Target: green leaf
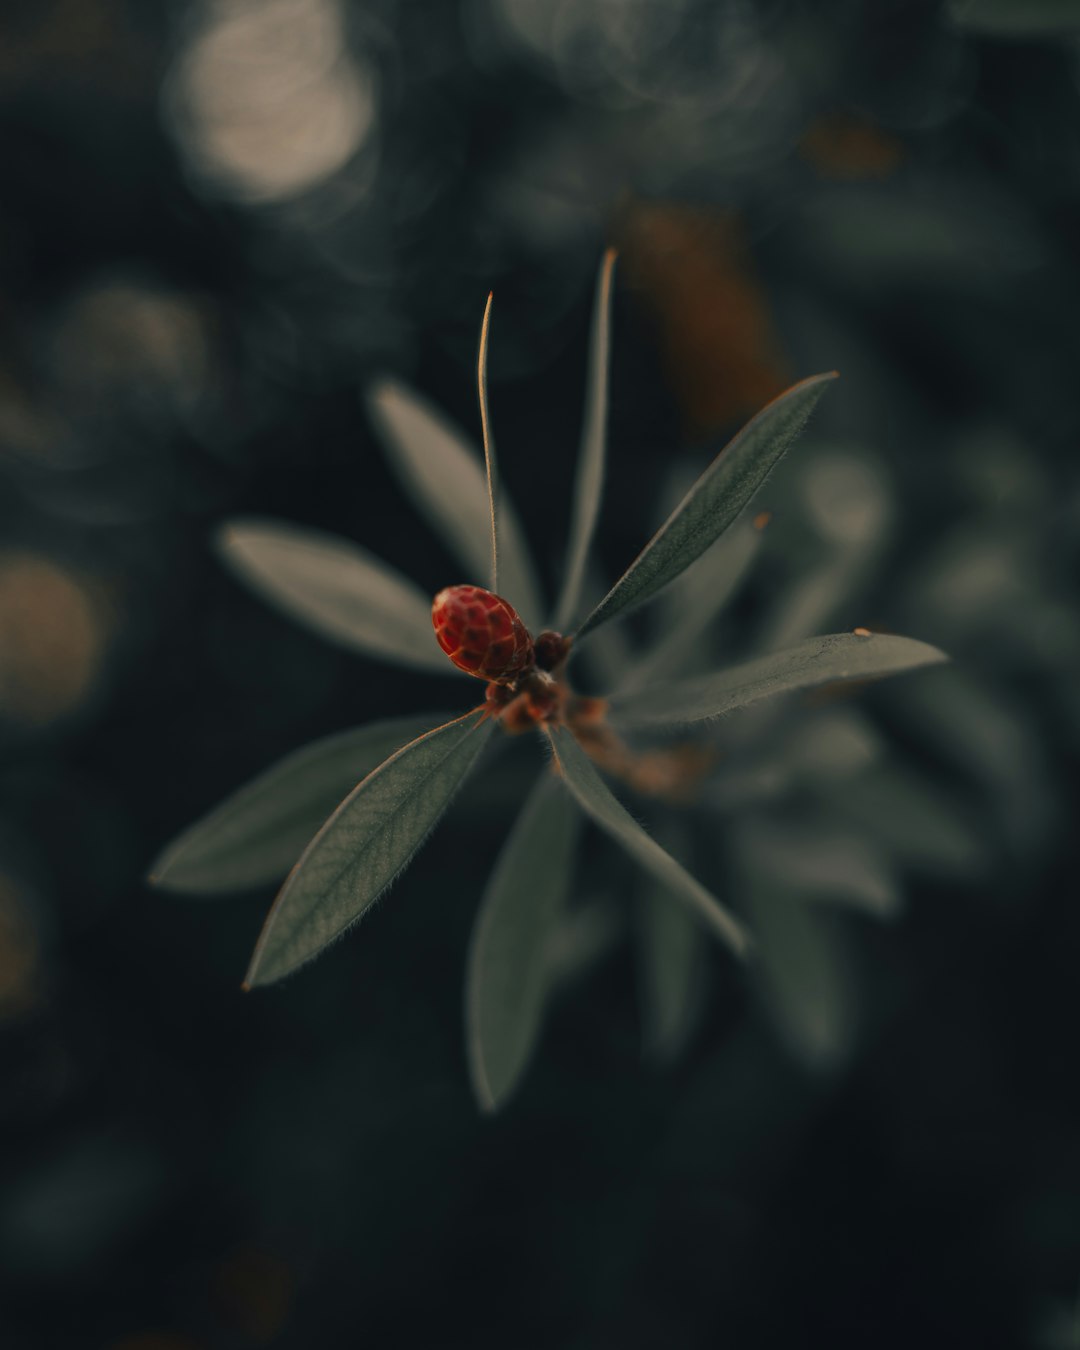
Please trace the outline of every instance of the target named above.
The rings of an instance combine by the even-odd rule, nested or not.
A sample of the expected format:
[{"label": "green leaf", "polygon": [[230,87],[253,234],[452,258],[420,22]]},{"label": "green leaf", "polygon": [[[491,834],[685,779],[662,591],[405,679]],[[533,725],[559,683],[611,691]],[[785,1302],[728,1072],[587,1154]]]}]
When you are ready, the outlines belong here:
[{"label": "green leaf", "polygon": [[[666,1063],[675,1059],[688,1040],[702,1006],[701,996],[706,973],[705,933],[697,914],[675,900],[668,889],[650,874],[643,874],[636,907],[635,943],[644,1053]],[[686,830],[665,832],[665,843],[684,851],[686,847]]]},{"label": "green leaf", "polygon": [[277,898],[262,931],[246,979],[247,987],[269,983],[289,974],[334,941],[374,903],[404,869],[438,821],[472,767],[494,724],[478,709],[414,739],[372,772],[350,793],[311,841]]},{"label": "green leaf", "polygon": [[218,548],[226,564],[261,597],[324,636],[366,654],[444,674],[458,673],[439,648],[432,629],[430,599],[398,572],[349,541],[308,528],[273,520],[239,519],[222,526],[218,536]]},{"label": "green leaf", "polygon": [[813,638],[783,652],[773,653],[710,675],[671,683],[613,699],[611,712],[627,723],[662,725],[685,724],[721,716],[769,698],[825,684],[876,678],[943,662],[949,659],[938,649],[913,639],[890,635],[837,634]]},{"label": "green leaf", "polygon": [[290,754],[233,793],[215,809],[189,827],[166,848],[152,866],[150,881],[169,890],[198,895],[247,889],[279,880],[287,873],[324,820],[355,785],[389,755],[439,720],[439,713],[417,717],[390,719],[331,735]]},{"label": "green leaf", "polygon": [[564,632],[572,624],[579,606],[588,555],[599,511],[603,485],[606,449],[610,339],[611,295],[616,256],[614,250],[607,249],[597,279],[589,354],[586,398],[582,437],[579,453],[562,593],[555,611],[554,628]]},{"label": "green leaf", "polygon": [[625,678],[618,687],[621,694],[642,688],[685,665],[699,647],[702,634],[734,593],[749,571],[761,545],[762,532],[747,521],[726,533],[709,552],[675,583],[686,592],[682,598],[681,612],[673,625],[640,660],[630,665]]},{"label": "green leaf", "polygon": [[572,875],[574,845],[581,817],[569,796],[547,775],[534,790],[507,839],[485,891],[473,929],[467,967],[466,992],[467,1053],[473,1086],[480,1105],[489,1112],[500,1108],[515,1087],[528,1062],[538,1035],[549,989],[550,947],[566,901]]},{"label": "green leaf", "polygon": [[984,871],[989,861],[988,848],[962,806],[931,780],[891,761],[871,773],[862,775],[855,790],[840,783],[834,786],[830,808],[852,820],[861,834],[874,840],[900,864],[928,874],[963,878]]},{"label": "green leaf", "polygon": [[854,1030],[854,994],[846,968],[817,907],[806,904],[806,897],[781,880],[760,871],[751,852],[754,840],[749,835],[740,851],[744,862],[738,879],[739,891],[752,917],[757,937],[753,970],[763,1002],[788,1050],[809,1067],[823,1070],[835,1067],[850,1049]]},{"label": "green leaf", "polygon": [[765,817],[755,822],[749,835],[743,834],[755,852],[755,867],[791,892],[810,902],[821,902],[849,907],[881,919],[893,918],[900,909],[902,898],[899,882],[883,850],[850,828],[837,828],[827,814],[811,810],[799,818]]},{"label": "green leaf", "polygon": [[493,293],[489,293],[481,325],[477,363],[478,397],[482,431],[482,437],[491,537],[490,572],[490,589],[497,593],[498,586],[499,532],[496,507],[497,485],[496,454],[490,414],[488,391],[488,353]]},{"label": "green leaf", "polygon": [[[442,536],[467,574],[462,580],[477,582],[488,577],[490,566],[490,511],[486,473],[481,459],[457,429],[415,393],[395,381],[383,380],[370,389],[367,402],[373,425],[389,453],[387,459],[420,512]],[[505,491],[500,491],[498,534],[500,550],[500,590],[532,631],[542,621],[543,605],[523,531]]]},{"label": "green leaf", "polygon": [[579,639],[605,621],[648,600],[696,560],[733,523],[805,425],[820,396],[835,374],[827,373],[804,380],[766,406],[736,436],[704,472],[672,514],[577,632]]},{"label": "green leaf", "polygon": [[1076,0],[953,0],[950,9],[950,16],[956,24],[982,33],[1019,37],[1033,37],[1063,35],[1080,30],[1080,2]]},{"label": "green leaf", "polygon": [[548,728],[557,764],[569,790],[586,814],[662,884],[706,919],[713,931],[739,956],[745,955],[749,944],[749,937],[742,925],[711,893],[644,831],[611,792],[571,733],[566,728]]},{"label": "green leaf", "polygon": [[768,652],[783,651],[819,633],[852,606],[860,582],[868,573],[867,563],[858,557],[840,555],[804,571],[785,588],[767,614],[756,637],[756,644],[759,649]]}]

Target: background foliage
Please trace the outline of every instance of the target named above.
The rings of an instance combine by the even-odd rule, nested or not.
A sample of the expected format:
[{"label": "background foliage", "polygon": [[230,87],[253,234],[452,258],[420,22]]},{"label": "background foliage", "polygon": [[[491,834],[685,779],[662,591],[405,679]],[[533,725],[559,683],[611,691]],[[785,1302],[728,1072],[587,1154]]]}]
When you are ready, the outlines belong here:
[{"label": "background foliage", "polygon": [[[1058,0],[605,3],[51,0],[9,0],[0,15],[0,1110],[0,1341],[17,1349],[90,1345],[137,1350],[398,1343],[541,1346],[1073,1345],[1080,1264],[1080,1165],[1075,1067],[1075,773],[1079,735],[1076,337],[1080,127],[1076,7]],[[494,766],[362,930],[279,991],[237,992],[269,894],[202,902],[149,893],[143,874],[162,843],[239,783],[299,744],[369,719],[443,706],[445,685],[355,658],[291,624],[229,579],[210,546],[222,518],[275,515],[354,538],[432,591],[458,578],[378,451],[363,391],[382,376],[404,379],[475,431],[471,369],[483,296],[498,292],[490,381],[503,469],[550,582],[563,552],[595,264],[605,243],[618,244],[609,481],[598,543],[614,577],[658,520],[657,502],[708,463],[709,447],[796,377],[836,366],[844,376],[816,415],[814,461],[842,465],[821,519],[795,460],[770,490],[775,519],[733,619],[740,633],[769,613],[776,637],[831,606],[839,629],[871,620],[949,648],[955,665],[874,703],[894,763],[932,785],[941,803],[904,847],[932,850],[934,824],[955,811],[975,834],[981,867],[916,869],[899,923],[823,914],[829,952],[857,997],[859,1033],[845,1055],[814,1072],[775,1031],[776,1013],[712,954],[695,1031],[679,1059],[646,1063],[625,928],[579,932],[537,1063],[505,1116],[478,1119],[464,1072],[459,986],[472,914],[506,829],[498,806],[515,764]],[[837,510],[851,494],[879,512],[869,542]],[[783,861],[768,813],[734,836]],[[610,855],[586,833],[583,868],[601,894]],[[587,981],[571,978],[588,943],[605,954]],[[901,781],[869,778],[849,812]]]}]

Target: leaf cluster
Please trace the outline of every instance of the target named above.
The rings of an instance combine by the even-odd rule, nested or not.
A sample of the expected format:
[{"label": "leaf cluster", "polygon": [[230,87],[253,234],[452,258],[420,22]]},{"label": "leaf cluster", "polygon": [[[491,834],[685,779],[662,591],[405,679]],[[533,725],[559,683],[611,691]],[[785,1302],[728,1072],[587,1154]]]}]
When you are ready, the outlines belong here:
[{"label": "leaf cluster", "polygon": [[[263,927],[247,976],[249,986],[274,982],[309,961],[366,913],[407,866],[479,762],[496,723],[479,707],[458,717],[386,720],[327,738],[279,762],[183,833],[158,859],[153,878],[164,887],[200,894],[257,885],[279,877],[299,853]],[[574,651],[615,618],[644,605],[686,573],[690,601],[657,646],[624,671],[610,709],[613,727],[661,727],[708,721],[799,690],[915,669],[944,660],[938,649],[904,637],[845,633],[812,638],[736,666],[672,682],[668,672],[689,652],[752,562],[759,536],[743,520],[746,508],[806,424],[833,375],[807,378],[768,405],[719,453],[604,597],[573,627]],[[535,1042],[552,981],[552,948],[572,894],[575,844],[582,820],[591,821],[642,869],[656,898],[682,902],[685,914],[714,933],[738,959],[755,947],[747,926],[648,832],[615,795],[569,726],[545,726],[539,781],[509,833],[480,903],[468,960],[466,1015],[470,1072],[479,1102],[489,1110],[501,1104],[517,1084]],[[427,600],[411,581],[352,544],[282,522],[246,520],[226,524],[218,538],[225,563],[261,596],[325,636],[372,656],[459,678],[434,643]],[[370,414],[404,486],[471,575],[484,575],[489,530],[498,540],[502,588],[533,630],[546,611],[521,524],[505,491],[494,497],[494,453],[486,402],[486,319],[479,373],[487,465],[443,417],[399,384],[385,381],[369,392]],[[613,256],[608,254],[600,269],[594,313],[585,418],[563,584],[551,612],[557,625],[569,628],[578,614],[603,491]],[[686,948],[671,925],[659,944],[667,954]]]}]

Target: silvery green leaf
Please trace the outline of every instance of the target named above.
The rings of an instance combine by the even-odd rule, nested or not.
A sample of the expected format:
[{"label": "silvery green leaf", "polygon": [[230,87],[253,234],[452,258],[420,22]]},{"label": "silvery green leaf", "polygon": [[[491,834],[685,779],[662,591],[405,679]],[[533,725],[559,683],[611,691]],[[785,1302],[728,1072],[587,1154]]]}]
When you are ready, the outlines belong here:
[{"label": "silvery green leaf", "polygon": [[777,879],[748,870],[740,880],[740,890],[755,928],[757,943],[753,968],[765,1006],[788,1049],[809,1067],[824,1070],[836,1065],[849,1049],[854,1029],[851,982],[818,912],[798,893]]},{"label": "silvery green leaf", "polygon": [[763,623],[756,643],[762,651],[780,650],[844,622],[865,589],[867,579],[889,531],[890,506],[885,480],[870,456],[860,452],[819,449],[803,461],[797,483],[801,505],[801,515],[813,528],[820,540],[821,557],[799,570],[798,576],[779,595]]},{"label": "silvery green leaf", "polygon": [[749,571],[761,545],[762,532],[747,520],[726,532],[716,544],[674,584],[682,591],[677,617],[671,627],[642,657],[629,665],[618,689],[622,694],[645,687],[652,682],[684,669],[701,642],[702,635],[738,587]]},{"label": "silvery green leaf", "polygon": [[881,735],[862,711],[851,706],[819,710],[814,717],[802,719],[797,727],[785,732],[783,739],[784,758],[798,780],[804,782],[845,781],[867,769],[883,756],[885,748]]},{"label": "silvery green leaf", "polygon": [[799,480],[799,489],[806,516],[822,539],[845,551],[868,549],[880,543],[889,533],[891,511],[890,492],[883,472],[870,453],[862,449],[821,449],[806,459]]},{"label": "silvery green leaf", "polygon": [[[697,915],[679,901],[651,874],[643,874],[636,907],[635,944],[644,1052],[664,1062],[674,1059],[686,1044],[702,1005],[702,991],[706,973],[705,932]],[[665,832],[665,842],[678,849],[686,847],[686,832],[680,829],[678,842]]]},{"label": "silvery green leaf", "polygon": [[934,753],[954,763],[976,783],[995,804],[1001,838],[1022,849],[1032,848],[1052,826],[1063,806],[1059,795],[1054,792],[1042,734],[1030,709],[1015,699],[1009,700],[984,681],[978,681],[962,668],[952,667],[898,691],[891,706],[909,720],[912,737],[932,746]]},{"label": "silvery green leaf", "polygon": [[865,569],[860,557],[841,554],[815,566],[796,578],[783,591],[764,619],[754,645],[766,652],[782,651],[820,632],[844,613],[845,606],[850,611],[860,579],[865,576]]},{"label": "silvery green leaf", "polygon": [[685,724],[717,717],[779,695],[831,683],[876,678],[946,661],[942,651],[914,639],[882,634],[863,636],[851,633],[812,638],[791,649],[761,657],[707,676],[673,682],[613,699],[611,712],[626,723],[661,725]]},{"label": "silvery green leaf", "polygon": [[756,941],[752,971],[767,1012],[788,1049],[810,1068],[827,1069],[835,1066],[850,1048],[854,1027],[853,991],[826,918],[817,906],[807,903],[807,896],[794,879],[769,867],[768,836],[759,833],[757,820],[749,818],[741,822],[736,833],[730,836],[730,855],[739,892],[754,925]]},{"label": "silvery green leaf", "polygon": [[879,918],[892,918],[899,910],[902,898],[899,882],[884,851],[852,828],[839,828],[816,812],[804,819],[764,818],[754,823],[752,835],[756,867],[792,892],[810,900],[852,907]]},{"label": "silvery green leaf", "polygon": [[644,868],[660,881],[670,892],[689,905],[706,920],[714,932],[738,955],[744,955],[749,945],[749,936],[739,921],[646,832],[614,796],[572,734],[565,727],[548,728],[557,765],[569,790],[586,814],[618,843]]},{"label": "silvery green leaf", "polygon": [[548,976],[552,989],[556,991],[587,973],[617,946],[624,934],[626,927],[624,907],[612,896],[602,896],[576,905],[564,913],[547,946]]},{"label": "silvery green leaf", "polygon": [[297,860],[307,843],[345,795],[387,756],[448,715],[428,714],[422,716],[388,719],[328,736],[288,755],[236,791],[219,806],[186,829],[162,852],[151,869],[151,881],[169,890],[198,895],[246,889],[280,880]]},{"label": "silvery green leaf", "polygon": [[678,576],[733,523],[805,425],[827,384],[835,377],[832,373],[808,378],[774,400],[753,418],[712,462],[664,524],[578,630],[579,638],[618,614],[641,605]]},{"label": "silvery green leaf", "polygon": [[582,438],[579,453],[562,593],[555,611],[554,627],[561,632],[569,629],[578,611],[588,554],[598,516],[604,479],[610,351],[610,316],[612,284],[616,255],[610,248],[604,256],[597,281],[588,364],[587,386]]},{"label": "silvery green leaf", "polygon": [[487,1111],[498,1110],[514,1089],[529,1060],[538,1035],[549,989],[550,947],[567,899],[580,814],[570,797],[546,774],[530,797],[508,837],[487,886],[473,928],[466,975],[467,1054],[474,1091],[481,1106]]},{"label": "silvery green leaf", "polygon": [[1075,0],[953,0],[948,10],[952,19],[959,26],[990,35],[1020,38],[1038,38],[1080,32],[1080,4]]},{"label": "silvery green leaf", "polygon": [[[585,668],[588,680],[592,681],[592,687],[606,691],[616,688],[637,659],[636,648],[624,625],[607,625],[598,630],[584,647],[571,653],[571,657],[577,669]],[[602,588],[593,582],[597,579],[591,575],[587,578],[585,596],[602,594]]]},{"label": "silvery green leaf", "polygon": [[494,724],[478,709],[414,739],[372,772],[349,794],[309,844],[274,903],[257,944],[247,976],[247,986],[271,983],[299,967],[340,936],[379,898],[411,860],[452,800],[480,753]]},{"label": "silvery green leaf", "polygon": [[899,863],[930,874],[963,877],[977,874],[987,866],[988,849],[963,808],[934,781],[890,761],[869,774],[862,775],[855,789],[840,783],[832,795],[833,810],[854,822],[860,833],[872,839]]},{"label": "silvery green leaf", "polygon": [[349,541],[312,529],[274,520],[239,519],[222,526],[218,536],[219,552],[231,569],[264,599],[326,637],[364,653],[443,674],[457,673],[438,647],[432,628],[430,599],[397,571]]},{"label": "silvery green leaf", "polygon": [[[444,539],[468,575],[461,579],[478,583],[488,577],[490,566],[490,519],[487,483],[483,462],[458,429],[410,389],[388,378],[370,388],[367,405],[375,428],[388,452],[387,459],[419,510]],[[499,588],[533,632],[542,619],[543,609],[535,574],[522,528],[505,491],[499,490]]]}]

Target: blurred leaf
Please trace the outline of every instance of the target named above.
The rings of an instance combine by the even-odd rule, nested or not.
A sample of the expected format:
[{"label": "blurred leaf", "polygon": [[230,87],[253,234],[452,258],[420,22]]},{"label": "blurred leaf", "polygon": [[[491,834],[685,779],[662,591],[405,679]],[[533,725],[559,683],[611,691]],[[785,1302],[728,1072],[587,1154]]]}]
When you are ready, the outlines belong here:
[{"label": "blurred leaf", "polygon": [[857,554],[845,553],[828,560],[796,577],[780,594],[764,619],[755,644],[760,650],[777,653],[809,638],[834,622],[846,606],[849,612],[860,581],[866,576],[867,562]]},{"label": "blurred leaf", "polygon": [[801,564],[795,577],[778,595],[763,622],[757,642],[762,651],[780,650],[846,621],[863,590],[874,561],[890,532],[890,507],[885,479],[873,459],[861,450],[853,452],[816,447],[801,462],[797,482],[800,516],[811,526],[821,542],[813,561]]},{"label": "blurred leaf", "polygon": [[935,875],[970,876],[983,870],[989,857],[990,841],[984,843],[963,809],[933,781],[891,762],[860,778],[856,791],[838,783],[832,802],[833,809],[853,820],[861,833],[874,839],[901,864]]},{"label": "blurred leaf", "polygon": [[247,987],[269,983],[295,970],[343,933],[387,889],[416,853],[449,804],[475,762],[494,724],[478,709],[414,739],[366,777],[342,803],[311,842],[279,894],[262,930],[247,976]]},{"label": "blurred leaf", "polygon": [[[490,518],[486,476],[482,462],[458,430],[416,394],[396,381],[384,380],[373,386],[368,395],[368,408],[374,426],[389,453],[386,458],[425,518],[442,536],[468,574],[466,581],[489,576]],[[544,612],[533,567],[520,523],[504,490],[499,497],[500,589],[532,631],[541,622]]]},{"label": "blurred leaf", "polygon": [[821,710],[812,718],[801,719],[798,726],[783,734],[784,761],[800,781],[845,781],[854,775],[860,774],[884,755],[884,745],[881,735],[860,710],[850,707]]},{"label": "blurred leaf", "polygon": [[785,651],[771,654],[707,676],[671,683],[613,699],[612,709],[622,721],[644,724],[682,724],[718,717],[778,695],[830,683],[875,678],[942,662],[949,659],[936,648],[912,639],[890,635],[835,634],[811,639]]},{"label": "blurred leaf", "polygon": [[614,897],[607,895],[576,905],[564,913],[548,944],[547,950],[548,976],[551,989],[556,990],[584,975],[616,947],[625,933],[626,925],[624,908]]},{"label": "blurred leaf", "polygon": [[219,551],[230,568],[263,598],[326,637],[368,654],[444,674],[458,673],[439,648],[432,629],[430,599],[398,572],[349,541],[314,530],[279,521],[242,519],[224,525],[218,535]]},{"label": "blurred leaf", "polygon": [[622,693],[641,688],[686,664],[700,645],[703,632],[716,617],[748,573],[759,550],[763,535],[749,520],[726,532],[709,551],[677,581],[684,592],[677,621],[637,662],[630,665],[618,689]]},{"label": "blurred leaf", "polygon": [[849,1048],[853,1029],[852,994],[847,976],[820,915],[791,884],[761,870],[758,842],[752,831],[743,835],[737,848],[739,859],[739,892],[752,916],[757,940],[753,970],[767,1010],[790,1051],[810,1068],[825,1069],[833,1067]]},{"label": "blurred leaf", "polygon": [[949,9],[951,19],[960,26],[984,33],[1020,37],[1050,36],[1080,31],[1080,2],[1076,0],[954,0]]},{"label": "blurred leaf", "polygon": [[481,417],[483,452],[491,541],[490,568],[490,589],[497,593],[498,585],[499,537],[500,533],[496,507],[497,485],[497,474],[495,444],[491,424],[488,391],[488,354],[493,293],[489,292],[481,325],[477,363],[477,377],[479,408]]},{"label": "blurred leaf", "polygon": [[804,512],[820,536],[838,548],[857,549],[880,544],[889,530],[891,511],[889,487],[881,469],[865,449],[841,450],[835,449],[819,449],[803,463],[798,486]]},{"label": "blurred leaf", "polygon": [[530,1057],[538,1035],[549,986],[549,949],[566,901],[572,874],[573,852],[581,816],[570,797],[546,774],[533,792],[508,837],[485,890],[473,929],[466,980],[467,1051],[474,1092],[485,1111],[498,1109],[513,1090]]},{"label": "blurred leaf", "polygon": [[151,881],[170,890],[192,894],[210,894],[255,887],[283,878],[319,827],[345,795],[386,757],[449,715],[433,714],[385,720],[325,737],[287,756],[233,793],[215,809],[189,827],[161,853],[151,869]]},{"label": "blurred leaf", "polygon": [[897,692],[890,706],[906,719],[911,738],[930,747],[935,755],[951,761],[975,782],[993,803],[997,819],[996,838],[1022,850],[1033,848],[1054,825],[1066,804],[1055,788],[1036,709],[976,679],[964,668],[951,667]]},{"label": "blurred leaf", "polygon": [[553,623],[556,630],[565,631],[571,626],[578,610],[588,554],[599,510],[604,478],[610,351],[610,318],[612,283],[616,257],[613,249],[605,252],[598,277],[594,305],[582,439],[579,453],[562,593],[557,606]]},{"label": "blurred leaf", "polygon": [[749,937],[740,922],[704,887],[644,831],[611,792],[571,733],[564,728],[549,728],[549,734],[559,769],[570,791],[584,811],[640,864],[674,894],[689,904],[706,919],[713,930],[737,955],[744,955],[749,944]]},{"label": "blurred leaf", "polygon": [[[666,1062],[675,1059],[686,1043],[702,1005],[701,995],[705,972],[705,933],[696,915],[683,905],[673,903],[669,891],[650,874],[644,874],[637,898],[635,933],[636,961],[642,1022],[643,1047],[646,1053]],[[666,844],[683,852],[686,846],[685,831],[679,830],[680,840],[674,839],[675,830],[665,836]]]},{"label": "blurred leaf", "polygon": [[802,819],[762,819],[754,823],[752,835],[756,866],[784,887],[810,901],[822,901],[850,906],[880,918],[893,917],[902,903],[899,882],[883,851],[853,831],[838,828],[816,811]]},{"label": "blurred leaf", "polygon": [[805,379],[769,404],[750,421],[712,462],[676,509],[578,630],[579,639],[602,623],[645,602],[689,567],[735,520],[805,425],[833,372]]}]

